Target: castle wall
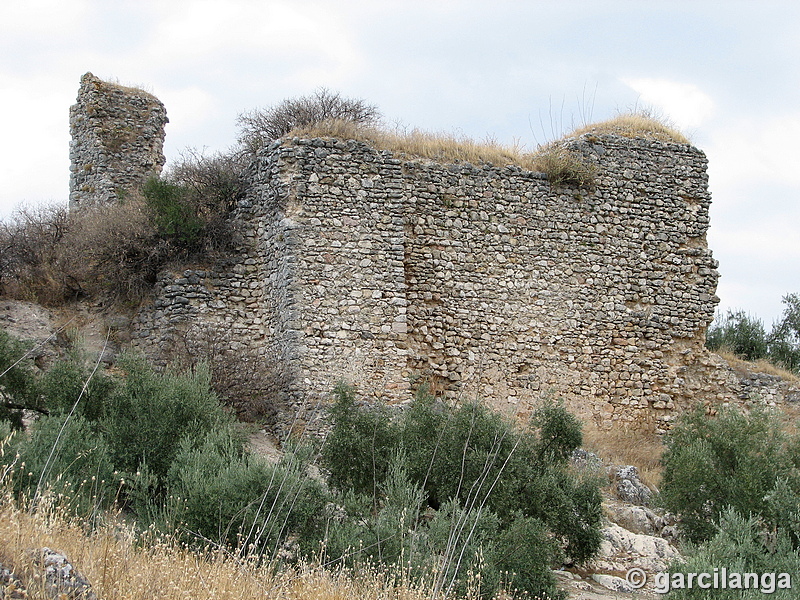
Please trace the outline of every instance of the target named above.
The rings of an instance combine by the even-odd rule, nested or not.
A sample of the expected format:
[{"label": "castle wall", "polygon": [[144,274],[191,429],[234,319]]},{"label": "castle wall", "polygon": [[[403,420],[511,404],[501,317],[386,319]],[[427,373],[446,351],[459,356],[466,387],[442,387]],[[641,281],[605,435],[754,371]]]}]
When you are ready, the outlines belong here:
[{"label": "castle wall", "polygon": [[[594,188],[553,187],[543,175],[517,168],[442,164],[419,160],[406,161],[354,141],[292,139],[271,146],[253,165],[249,197],[240,203],[237,217],[244,242],[236,277],[199,278],[208,296],[190,298],[176,309],[172,329],[203,321],[228,322],[243,329],[238,343],[267,363],[273,374],[271,392],[287,413],[324,403],[338,380],[354,383],[365,397],[392,403],[405,403],[420,384],[451,400],[481,397],[497,408],[523,418],[546,396],[563,397],[574,411],[602,423],[627,422],[630,426],[662,430],[678,409],[711,396],[709,373],[718,372],[703,347],[705,329],[713,318],[717,271],[705,241],[709,203],[705,156],[694,147],[610,136],[584,137],[569,144],[599,169]],[[143,317],[141,344],[152,349],[163,343],[158,322],[169,319],[163,306],[159,317]],[[175,306],[162,292],[160,302]]]},{"label": "castle wall", "polygon": [[104,82],[90,73],[82,76],[77,101],[70,109],[70,206],[105,203],[114,201],[139,187],[148,177],[159,174],[165,162],[163,154],[164,128],[168,121],[164,106],[157,98],[141,90]]}]

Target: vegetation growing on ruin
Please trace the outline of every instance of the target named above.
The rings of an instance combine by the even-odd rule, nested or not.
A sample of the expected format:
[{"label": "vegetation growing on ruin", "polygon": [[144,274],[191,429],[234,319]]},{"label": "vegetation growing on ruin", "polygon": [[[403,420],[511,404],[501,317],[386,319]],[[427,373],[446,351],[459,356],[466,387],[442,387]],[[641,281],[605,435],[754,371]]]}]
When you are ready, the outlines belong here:
[{"label": "vegetation growing on ruin", "polygon": [[[797,573],[800,563],[800,433],[787,433],[778,415],[759,410],[743,413],[730,407],[711,419],[702,409],[683,415],[667,437],[660,499],[667,508],[679,515],[679,527],[685,538],[699,545],[685,547],[687,557],[670,566],[673,572],[712,573],[722,565],[730,571],[765,573]],[[697,588],[670,594],[682,599],[703,599],[711,597],[704,590]],[[755,598],[761,595],[757,590],[735,592],[737,598]],[[785,588],[774,593],[777,598],[793,598],[797,593]]]},{"label": "vegetation growing on ruin", "polygon": [[208,371],[200,365],[190,373],[156,372],[140,356],[123,355],[113,374],[103,374],[75,351],[37,375],[19,345],[5,335],[0,346],[0,365],[7,365],[0,380],[7,417],[13,417],[29,404],[43,415],[22,431],[19,419],[4,421],[0,471],[7,512],[17,506],[49,506],[56,501],[61,514],[87,518],[89,530],[106,521],[105,510],[121,510],[140,525],[130,536],[162,534],[166,540],[179,540],[205,560],[209,544],[250,564],[266,563],[289,572],[317,564],[346,569],[374,568],[404,577],[399,586],[426,586],[437,597],[472,593],[484,598],[509,587],[546,597],[559,599],[550,570],[564,561],[583,562],[600,547],[600,482],[571,469],[568,457],[581,442],[580,423],[559,405],[547,404],[535,415],[531,429],[520,430],[479,403],[451,409],[422,394],[409,410],[393,418],[385,410],[358,408],[353,391],[341,386],[333,409],[334,427],[325,443],[289,445],[277,464],[247,451],[240,428],[218,402],[210,386]]},{"label": "vegetation growing on ruin", "polygon": [[706,337],[706,346],[712,351],[728,353],[746,361],[766,361],[795,375],[800,374],[800,293],[787,294],[783,299],[784,310],[780,320],[773,324],[771,330],[767,332],[761,320],[740,310],[729,310],[725,315],[718,315],[709,328]]},{"label": "vegetation growing on ruin", "polygon": [[690,144],[690,140],[679,131],[668,119],[661,117],[650,111],[644,110],[636,110],[620,114],[608,120],[583,126],[569,133],[565,137],[570,138],[588,134],[595,135],[616,135],[631,138],[637,138],[684,144]]}]

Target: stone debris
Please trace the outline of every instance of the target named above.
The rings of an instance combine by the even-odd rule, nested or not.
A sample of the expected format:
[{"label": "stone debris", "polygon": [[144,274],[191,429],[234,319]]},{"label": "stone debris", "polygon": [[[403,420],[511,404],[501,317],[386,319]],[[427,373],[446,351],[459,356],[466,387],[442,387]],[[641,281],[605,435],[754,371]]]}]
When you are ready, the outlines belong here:
[{"label": "stone debris", "polygon": [[29,591],[34,584],[38,590],[41,581],[44,585],[44,597],[53,600],[97,600],[96,594],[92,591],[92,587],[88,580],[76,570],[64,554],[54,551],[46,546],[36,550],[29,551],[34,566],[39,570],[34,572],[34,579],[36,583],[26,583],[10,569],[0,564],[0,600],[25,599],[30,597]]},{"label": "stone debris", "polygon": [[644,506],[648,504],[652,496],[651,490],[640,480],[637,467],[630,465],[619,467],[611,467],[611,476],[615,489],[616,494],[619,499],[632,504]]},{"label": "stone debris", "polygon": [[44,576],[45,590],[49,598],[56,600],[97,600],[96,594],[92,591],[92,587],[88,580],[76,570],[64,554],[54,551],[47,547],[32,552],[34,564],[44,570]]}]

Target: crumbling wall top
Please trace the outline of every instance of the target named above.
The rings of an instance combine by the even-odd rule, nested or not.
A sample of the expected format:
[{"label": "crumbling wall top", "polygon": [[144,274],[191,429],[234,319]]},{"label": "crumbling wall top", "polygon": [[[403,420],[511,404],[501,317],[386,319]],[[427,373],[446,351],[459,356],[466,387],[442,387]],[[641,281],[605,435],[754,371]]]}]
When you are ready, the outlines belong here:
[{"label": "crumbling wall top", "polygon": [[139,187],[148,177],[159,174],[165,162],[163,148],[167,119],[165,106],[154,96],[143,90],[104,81],[89,73],[82,75],[77,101],[70,109],[70,130],[72,139],[70,145],[70,207],[82,204],[99,204],[112,202]]}]

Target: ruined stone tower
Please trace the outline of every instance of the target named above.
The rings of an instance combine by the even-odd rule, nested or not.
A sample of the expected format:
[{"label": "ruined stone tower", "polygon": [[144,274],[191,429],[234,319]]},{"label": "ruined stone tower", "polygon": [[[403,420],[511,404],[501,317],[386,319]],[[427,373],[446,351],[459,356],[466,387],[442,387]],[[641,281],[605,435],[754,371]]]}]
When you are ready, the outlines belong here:
[{"label": "ruined stone tower", "polygon": [[165,162],[163,154],[164,126],[168,121],[164,105],[154,96],[141,90],[102,81],[90,72],[82,76],[76,104],[70,108],[70,203],[71,208],[83,205],[113,202],[139,186],[150,176],[159,174]]}]

